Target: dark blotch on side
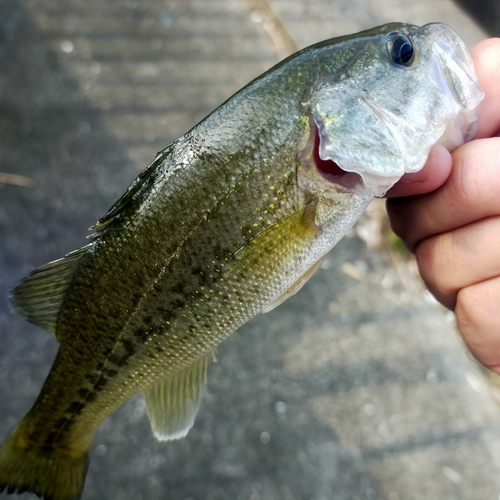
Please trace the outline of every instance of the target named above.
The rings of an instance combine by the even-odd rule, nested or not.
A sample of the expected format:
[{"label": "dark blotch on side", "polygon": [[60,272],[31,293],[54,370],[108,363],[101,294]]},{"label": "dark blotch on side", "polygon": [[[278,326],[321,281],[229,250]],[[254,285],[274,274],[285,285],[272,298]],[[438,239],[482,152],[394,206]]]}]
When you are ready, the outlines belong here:
[{"label": "dark blotch on side", "polygon": [[82,410],[84,405],[82,402],[78,401],[79,402],[74,402],[69,405],[66,410],[65,413],[73,415],[73,414],[77,414],[81,413]]}]

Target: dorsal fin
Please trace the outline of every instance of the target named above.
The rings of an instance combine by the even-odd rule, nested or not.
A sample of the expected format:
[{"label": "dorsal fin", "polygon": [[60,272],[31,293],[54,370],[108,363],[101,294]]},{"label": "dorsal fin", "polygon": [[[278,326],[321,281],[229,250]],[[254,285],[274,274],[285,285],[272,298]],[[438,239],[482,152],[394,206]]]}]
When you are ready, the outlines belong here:
[{"label": "dorsal fin", "polygon": [[143,391],[145,401],[153,432],[158,439],[162,441],[178,439],[184,437],[193,425],[198,410],[201,397],[206,382],[208,365],[212,352],[198,360],[180,372],[159,381]]},{"label": "dorsal fin", "polygon": [[63,258],[46,264],[35,270],[27,277],[22,280],[13,290],[10,298],[13,308],[30,322],[43,328],[56,335],[57,318],[67,290],[74,274],[79,265],[81,259],[87,252],[91,244],[68,254]]},{"label": "dorsal fin", "polygon": [[151,177],[156,170],[157,166],[162,163],[171,148],[169,146],[158,153],[152,163],[140,173],[136,179],[132,183],[127,190],[113,205],[108,211],[105,216],[99,219],[97,223],[89,228],[90,231],[96,231],[87,237],[92,240],[97,239],[113,220],[120,215],[121,211],[125,208],[135,195]]}]

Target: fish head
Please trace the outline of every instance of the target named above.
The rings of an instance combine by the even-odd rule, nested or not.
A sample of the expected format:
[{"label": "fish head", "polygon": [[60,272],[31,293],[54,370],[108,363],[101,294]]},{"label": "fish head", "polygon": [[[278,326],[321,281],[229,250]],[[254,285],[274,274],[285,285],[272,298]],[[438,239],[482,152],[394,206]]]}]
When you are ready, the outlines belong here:
[{"label": "fish head", "polygon": [[330,75],[325,75],[311,94],[309,105],[312,132],[305,155],[304,167],[299,174],[299,180],[306,189],[314,189],[337,194],[347,190],[367,199],[382,195],[407,172],[417,172],[423,167],[431,147],[440,142],[450,151],[473,137],[477,126],[476,107],[483,98],[483,93],[479,87],[471,58],[463,43],[451,28],[441,23],[428,24],[422,27],[394,23],[377,28],[349,45],[343,65]]}]

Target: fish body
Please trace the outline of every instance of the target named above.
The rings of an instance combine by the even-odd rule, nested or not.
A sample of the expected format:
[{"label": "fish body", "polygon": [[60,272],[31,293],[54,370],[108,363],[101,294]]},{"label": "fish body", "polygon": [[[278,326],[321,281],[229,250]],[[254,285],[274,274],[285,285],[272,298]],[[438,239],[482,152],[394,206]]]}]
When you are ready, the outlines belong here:
[{"label": "fish body", "polygon": [[88,451],[95,428],[108,415],[137,392],[143,391],[154,434],[161,440],[183,437],[193,424],[206,376],[209,359],[220,342],[254,315],[270,310],[297,291],[319,266],[329,251],[353,224],[373,197],[385,191],[406,172],[421,169],[431,146],[441,140],[451,149],[471,137],[476,119],[474,109],[482,97],[469,56],[453,30],[439,23],[418,28],[402,24],[390,24],[348,37],[326,41],[295,54],[246,86],[189,132],[163,150],[94,228],[91,244],[33,272],[13,290],[12,305],[30,321],[51,331],[62,344],[40,395],[30,411],[0,449],[0,488],[27,490],[55,500],[69,500],[81,497],[88,460]]}]

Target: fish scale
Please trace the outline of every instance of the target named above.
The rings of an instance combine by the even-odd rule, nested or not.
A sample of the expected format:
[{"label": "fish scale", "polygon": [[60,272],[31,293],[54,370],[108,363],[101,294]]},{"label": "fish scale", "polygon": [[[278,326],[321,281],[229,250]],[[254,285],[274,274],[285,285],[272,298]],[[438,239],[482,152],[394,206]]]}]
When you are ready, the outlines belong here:
[{"label": "fish scale", "polygon": [[[74,353],[79,343],[78,338],[73,341],[70,333],[78,328],[78,322],[87,317],[102,318],[118,317],[127,322],[126,326],[110,325],[106,328],[112,331],[108,341],[112,351],[101,361],[95,360],[94,371],[101,372],[97,381],[83,400],[72,401],[66,408],[62,406],[62,411],[71,417],[65,427],[67,435],[71,427],[79,427],[77,420],[83,420],[86,426],[91,428],[111,411],[114,400],[118,398],[117,405],[121,404],[124,397],[133,395],[137,390],[179,366],[176,355],[174,361],[168,356],[161,366],[153,360],[143,361],[143,357],[151,353],[146,340],[151,334],[157,337],[156,347],[175,352],[183,352],[182,367],[217,345],[227,333],[232,331],[256,312],[232,306],[233,299],[240,300],[225,283],[218,286],[219,275],[229,256],[243,246],[268,225],[273,223],[269,218],[266,225],[260,224],[257,229],[250,223],[251,230],[241,225],[242,220],[247,221],[247,214],[237,209],[250,176],[257,177],[251,163],[240,167],[246,173],[240,181],[240,189],[232,181],[231,198],[211,200],[210,214],[197,230],[191,229],[192,236],[178,246],[189,248],[189,253],[176,250],[172,252],[179,255],[170,266],[164,265],[144,294],[139,297],[136,292],[131,298],[136,297],[138,304],[122,304],[121,295],[112,302],[105,282],[94,283],[94,293],[108,298],[105,311],[86,310],[81,306],[83,299],[80,295],[78,281],[91,282],[91,278],[96,276],[95,268],[121,268],[124,262],[113,258],[117,253],[112,242],[119,242],[120,246],[126,243],[128,234],[136,240],[139,233],[143,242],[151,243],[151,239],[158,239],[158,227],[149,225],[144,229],[153,237],[143,236],[142,227],[134,227],[133,234],[125,221],[125,235],[121,226],[114,231],[111,227],[101,241],[94,243],[97,247],[91,254],[97,263],[87,265],[73,286],[74,294],[68,293],[57,326],[67,332],[69,358],[57,360],[62,367],[79,363]],[[222,302],[221,308],[232,307],[237,313],[234,319],[216,322],[219,329],[213,329],[213,322],[201,332],[198,322],[194,322],[198,338],[207,339],[191,353],[183,341],[185,332],[189,330],[187,313],[185,318],[177,318],[186,307],[186,298],[200,295],[202,304],[193,308],[192,314],[199,314],[206,322],[212,320],[210,312],[214,305]],[[263,212],[274,213],[276,221],[284,211],[292,211],[294,207],[284,198],[276,201],[275,191],[286,191],[292,176],[270,168],[268,173],[269,181],[263,187],[265,194],[255,191],[251,193],[255,200],[254,205],[262,205],[262,200],[270,199],[276,204],[274,209],[264,209]],[[127,364],[133,375],[120,373],[106,374],[105,369],[114,353],[114,349],[120,346],[125,353],[121,358],[121,363]],[[208,267],[207,262],[212,264],[208,281],[201,284],[198,279],[194,279],[190,270],[197,266]],[[228,226],[241,228],[226,244],[229,248],[222,248],[216,235],[227,232]],[[156,328],[149,329],[149,335],[145,337],[143,327],[148,317],[155,318]],[[190,290],[185,290],[183,299],[176,291],[179,282],[191,284]],[[85,299],[91,306],[99,301],[99,296],[94,299],[86,292]],[[157,265],[148,266],[142,257],[136,260],[142,268],[147,266],[156,271]],[[95,408],[95,393],[103,393],[100,407]],[[98,331],[99,325],[91,323],[85,328],[92,332]],[[146,243],[136,249],[139,256],[144,255]],[[35,428],[34,432],[43,442],[45,433]],[[94,418],[89,421],[85,415],[87,411],[93,412]],[[166,234],[170,234],[168,224],[161,230]],[[164,326],[167,319],[178,326]],[[228,158],[232,168],[237,164],[233,158]],[[254,220],[258,221],[259,211],[255,210]],[[258,176],[266,173],[262,168],[257,171]],[[80,311],[77,317],[73,312],[77,307]],[[149,284],[151,278],[139,280]],[[137,289],[137,278],[134,274],[133,280]],[[152,252],[156,260],[160,253]],[[121,283],[122,288],[127,288],[128,283]],[[122,217],[126,222],[127,214],[123,212]],[[105,333],[101,330],[101,344]],[[98,263],[101,257],[106,264]],[[246,296],[245,289],[239,295]],[[118,286],[113,279],[112,287]],[[161,205],[157,212],[165,209]],[[218,293],[226,294],[222,299]],[[136,207],[132,205],[131,209],[135,212]],[[135,363],[130,358],[139,359]],[[255,291],[261,291],[261,285]],[[87,364],[85,358],[81,364]],[[77,435],[82,431],[73,431]],[[119,307],[123,312],[116,312]],[[282,175],[284,179],[275,178]],[[118,379],[111,383],[112,378]],[[101,352],[106,352],[101,346]]]}]

